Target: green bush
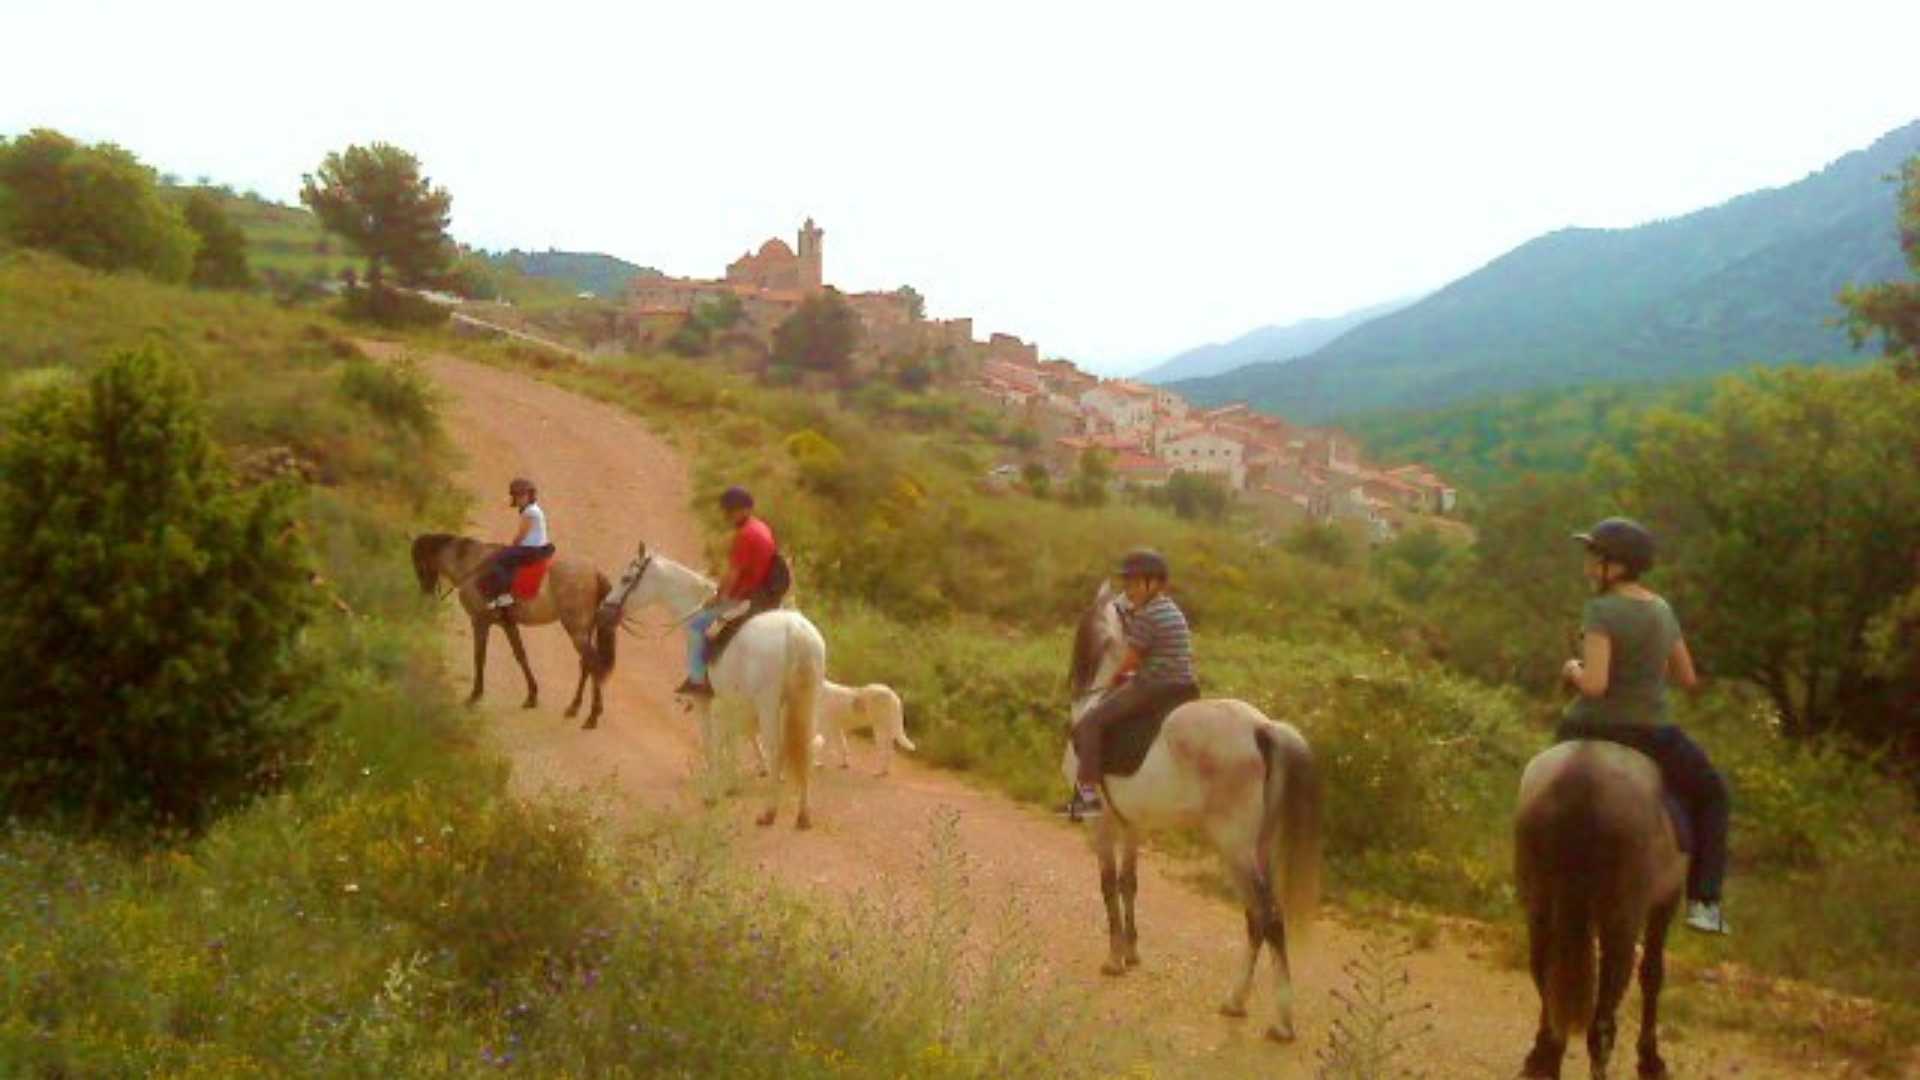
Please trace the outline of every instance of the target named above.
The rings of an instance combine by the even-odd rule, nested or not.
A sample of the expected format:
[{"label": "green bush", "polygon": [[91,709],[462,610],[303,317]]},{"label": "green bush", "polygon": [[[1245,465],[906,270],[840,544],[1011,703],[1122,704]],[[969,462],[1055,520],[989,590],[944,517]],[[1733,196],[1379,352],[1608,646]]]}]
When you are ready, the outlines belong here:
[{"label": "green bush", "polygon": [[291,515],[291,490],[275,484],[243,492],[232,487],[181,367],[155,348],[120,353],[81,385],[52,387],[21,407],[0,449],[0,581],[0,648],[34,662],[9,664],[0,675],[0,805],[20,815],[73,817],[95,827],[118,822],[197,828],[216,810],[276,782],[316,717],[287,703],[300,678],[294,647],[311,610],[308,560]]},{"label": "green bush", "polygon": [[124,149],[107,143],[83,146],[55,131],[40,129],[12,141],[0,139],[0,192],[4,193],[0,224],[6,230],[3,238],[22,246],[56,252],[82,265],[103,270],[136,270],[164,282],[183,282],[193,269],[197,239],[178,208],[160,196],[155,173]]},{"label": "green bush", "polygon": [[387,423],[410,431],[420,438],[432,438],[439,433],[439,423],[431,386],[412,361],[405,358],[390,365],[359,359],[350,360],[341,371],[341,390],[349,399],[364,405]]},{"label": "green bush", "polygon": [[428,328],[445,324],[451,315],[449,309],[412,293],[379,286],[365,286],[348,288],[339,305],[340,315],[345,318],[391,328]]}]

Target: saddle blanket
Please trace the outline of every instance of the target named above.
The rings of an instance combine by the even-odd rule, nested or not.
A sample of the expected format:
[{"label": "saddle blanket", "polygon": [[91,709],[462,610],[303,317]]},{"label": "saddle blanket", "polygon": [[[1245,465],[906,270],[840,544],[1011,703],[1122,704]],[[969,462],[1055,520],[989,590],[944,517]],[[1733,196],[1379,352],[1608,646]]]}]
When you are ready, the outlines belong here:
[{"label": "saddle blanket", "polygon": [[553,558],[549,557],[525,564],[516,569],[510,588],[511,593],[515,599],[520,601],[531,600],[538,594]]}]

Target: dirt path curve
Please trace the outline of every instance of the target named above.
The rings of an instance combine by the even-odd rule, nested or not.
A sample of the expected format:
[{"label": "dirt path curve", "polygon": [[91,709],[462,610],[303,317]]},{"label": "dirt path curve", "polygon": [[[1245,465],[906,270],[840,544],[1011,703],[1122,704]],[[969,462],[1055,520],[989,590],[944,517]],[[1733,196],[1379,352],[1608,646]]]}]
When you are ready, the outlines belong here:
[{"label": "dirt path curve", "polygon": [[[1260,1038],[1272,991],[1263,971],[1248,1021],[1230,1021],[1215,1015],[1239,955],[1244,930],[1237,910],[1174,879],[1165,858],[1143,857],[1139,905],[1145,966],[1121,980],[1100,977],[1106,937],[1094,863],[1077,828],[900,756],[890,779],[868,775],[872,746],[855,741],[855,770],[817,773],[814,831],[756,830],[750,823],[757,799],[733,798],[720,807],[745,854],[795,887],[837,897],[892,890],[914,880],[933,814],[957,813],[959,839],[974,865],[969,894],[983,913],[1016,896],[1046,950],[1045,966],[1115,1023],[1163,1044],[1154,1062],[1157,1073],[1311,1077],[1332,1016],[1328,990],[1345,982],[1338,970],[1366,938],[1363,930],[1326,918],[1294,959],[1299,1042],[1279,1048]],[[513,522],[502,493],[511,475],[536,476],[559,548],[617,575],[640,539],[684,562],[701,562],[686,464],[669,444],[630,414],[522,375],[442,355],[429,358],[425,368],[449,396],[448,426],[467,458],[458,479],[475,497],[470,533],[508,536]],[[489,658],[487,715],[524,789],[613,785],[646,805],[688,807],[698,739],[668,693],[681,674],[683,644],[675,637],[624,638],[602,729],[585,733],[559,715],[571,693],[576,661],[562,634],[536,629],[525,637],[543,696],[538,710],[520,710],[521,678],[497,634]],[[1421,1040],[1415,1064],[1429,1077],[1512,1076],[1527,1046],[1537,1006],[1527,979],[1472,957],[1464,944],[1447,939],[1409,961],[1415,998],[1434,1004],[1434,1032]],[[1745,1040],[1670,1022],[1665,1047],[1676,1076],[1809,1076],[1810,1069],[1775,1066]],[[464,684],[472,662],[466,622],[451,616],[450,669]],[[1623,1022],[1622,1063],[1630,1071],[1637,997]],[[365,343],[375,356],[393,356],[399,347]],[[1569,1075],[1586,1071],[1577,1050],[1570,1054]]]}]

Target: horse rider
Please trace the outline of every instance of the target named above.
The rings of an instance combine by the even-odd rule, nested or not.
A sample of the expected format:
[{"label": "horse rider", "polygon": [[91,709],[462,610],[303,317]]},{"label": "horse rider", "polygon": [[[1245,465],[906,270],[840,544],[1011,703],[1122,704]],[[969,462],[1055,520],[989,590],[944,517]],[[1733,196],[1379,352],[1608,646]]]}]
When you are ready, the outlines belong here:
[{"label": "horse rider", "polygon": [[772,572],[778,548],[772,531],[765,521],[753,514],[754,499],[744,487],[731,486],[720,497],[720,506],[734,531],[728,567],[714,594],[687,622],[688,644],[688,677],[675,689],[677,694],[711,697],[713,692],[707,676],[707,650],[709,630],[717,622],[742,615]]},{"label": "horse rider", "polygon": [[516,571],[523,566],[552,557],[555,550],[550,541],[546,517],[538,501],[537,487],[531,479],[517,477],[511,481],[508,490],[510,505],[519,513],[519,524],[513,539],[495,558],[478,583],[483,596],[489,597],[489,607],[505,609],[514,603],[511,587]]},{"label": "horse rider", "polygon": [[1595,592],[1584,608],[1582,657],[1566,661],[1562,678],[1579,691],[1556,729],[1556,740],[1596,738],[1625,743],[1647,754],[1658,764],[1665,786],[1683,802],[1694,826],[1694,847],[1687,882],[1687,926],[1702,932],[1730,933],[1721,909],[1721,887],[1725,872],[1729,803],[1727,786],[1702,749],[1670,720],[1666,691],[1669,681],[1689,690],[1699,682],[1676,615],[1664,599],[1639,583],[1655,562],[1655,541],[1650,532],[1637,522],[1613,516],[1574,536],[1586,549],[1584,572]]},{"label": "horse rider", "polygon": [[1148,549],[1137,549],[1124,556],[1118,571],[1126,599],[1120,610],[1128,649],[1112,680],[1110,692],[1076,722],[1072,735],[1078,770],[1076,789],[1063,812],[1074,819],[1101,814],[1102,741],[1106,729],[1126,720],[1169,710],[1199,697],[1193,662],[1190,630],[1184,614],[1168,594],[1169,570],[1163,555]]}]

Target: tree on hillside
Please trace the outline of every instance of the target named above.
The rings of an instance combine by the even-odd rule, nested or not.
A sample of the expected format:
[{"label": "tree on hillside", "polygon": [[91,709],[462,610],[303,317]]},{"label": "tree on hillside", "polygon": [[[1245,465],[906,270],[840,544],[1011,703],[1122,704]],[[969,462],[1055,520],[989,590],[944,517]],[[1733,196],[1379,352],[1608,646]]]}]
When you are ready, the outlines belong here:
[{"label": "tree on hillside", "polygon": [[104,270],[135,269],[164,282],[185,281],[192,269],[197,239],[178,209],[160,193],[156,174],[125,150],[107,143],[84,146],[52,130],[38,129],[15,140],[0,139],[0,225],[6,239],[18,245],[54,251],[82,265]]},{"label": "tree on hillside", "polygon": [[[1862,287],[1849,286],[1841,292],[1840,301],[1848,310],[1844,320],[1857,348],[1877,336],[1896,369],[1909,378],[1920,377],[1920,280],[1913,280]],[[1898,219],[1900,243],[1912,276],[1920,279],[1920,155],[1907,161],[1902,169]]]},{"label": "tree on hillside", "polygon": [[912,319],[917,321],[925,318],[925,301],[923,296],[910,285],[904,285],[896,290],[896,295],[900,296],[907,304],[909,314]]},{"label": "tree on hillside", "polygon": [[1232,497],[1222,477],[1186,471],[1175,471],[1168,479],[1162,494],[1177,516],[1186,519],[1202,519],[1217,522],[1225,519],[1232,502]]},{"label": "tree on hillside", "polygon": [[248,265],[244,233],[230,222],[216,198],[209,192],[196,190],[189,197],[184,208],[184,219],[200,239],[190,278],[192,284],[210,288],[243,289],[252,285],[252,275]]},{"label": "tree on hillside", "polygon": [[859,341],[860,329],[858,317],[837,290],[830,287],[802,301],[798,308],[773,330],[773,364],[802,370],[844,375],[849,371],[853,352]]},{"label": "tree on hillside", "polygon": [[0,591],[0,651],[33,661],[0,665],[0,815],[48,817],[97,826],[119,822],[189,828],[273,780],[302,748],[311,717],[289,712],[286,703],[299,678],[296,644],[312,609],[309,564],[292,516],[293,491],[278,484],[243,491],[234,486],[210,438],[185,367],[151,348],[116,355],[82,384],[60,383],[24,404],[0,444]]},{"label": "tree on hillside", "polygon": [[1878,741],[1914,723],[1885,707],[1890,689],[1876,674],[1867,635],[1916,584],[1915,550],[1920,550],[1920,456],[1914,452],[1913,433],[1920,430],[1920,382],[1903,381],[1885,366],[1863,370],[1801,369],[1762,371],[1723,383],[1704,416],[1657,413],[1644,424],[1634,457],[1601,462],[1602,476],[1618,484],[1623,508],[1644,518],[1662,541],[1661,585],[1673,597],[1704,671],[1750,680],[1769,694],[1790,735],[1843,730]]},{"label": "tree on hillside", "polygon": [[327,155],[317,173],[304,176],[300,200],[315,212],[326,229],[342,237],[368,260],[368,284],[379,292],[388,268],[403,285],[425,285],[445,271],[456,250],[446,232],[450,217],[451,196],[421,175],[419,159],[397,146],[376,142],[369,147],[353,146]]},{"label": "tree on hillside", "polygon": [[1080,454],[1071,488],[1072,501],[1084,506],[1102,506],[1107,502],[1113,477],[1111,455],[1096,447],[1089,447]]}]

